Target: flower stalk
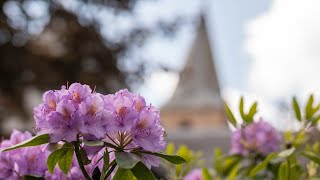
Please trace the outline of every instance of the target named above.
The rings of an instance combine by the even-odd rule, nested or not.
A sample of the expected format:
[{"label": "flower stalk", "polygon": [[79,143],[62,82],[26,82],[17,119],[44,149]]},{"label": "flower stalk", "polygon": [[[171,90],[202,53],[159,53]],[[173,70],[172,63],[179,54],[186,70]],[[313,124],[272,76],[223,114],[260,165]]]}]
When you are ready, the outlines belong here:
[{"label": "flower stalk", "polygon": [[84,176],[86,180],[92,180],[91,178],[86,171],[84,165],[82,161],[80,152],[79,147],[80,146],[79,142],[74,142],[73,145],[74,143],[76,157],[80,168],[82,173]]}]

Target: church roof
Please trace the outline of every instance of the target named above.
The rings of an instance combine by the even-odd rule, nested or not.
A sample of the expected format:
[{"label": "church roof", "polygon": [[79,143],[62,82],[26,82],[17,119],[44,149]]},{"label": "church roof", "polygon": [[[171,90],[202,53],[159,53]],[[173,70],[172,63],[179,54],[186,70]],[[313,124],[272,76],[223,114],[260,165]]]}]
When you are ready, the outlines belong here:
[{"label": "church roof", "polygon": [[180,73],[180,79],[177,87],[171,99],[168,104],[164,106],[163,110],[182,109],[195,109],[212,108],[216,108],[221,107],[222,103],[215,67],[214,61],[210,46],[209,38],[206,27],[204,18],[202,16],[200,23],[198,27],[197,34],[193,43],[190,50],[190,53],[184,68]]}]

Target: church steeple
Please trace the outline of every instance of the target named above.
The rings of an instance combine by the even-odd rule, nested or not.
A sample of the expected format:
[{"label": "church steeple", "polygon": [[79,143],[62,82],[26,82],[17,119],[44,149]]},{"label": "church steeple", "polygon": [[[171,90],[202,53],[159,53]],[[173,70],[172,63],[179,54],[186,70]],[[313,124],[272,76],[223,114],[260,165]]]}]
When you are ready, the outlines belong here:
[{"label": "church steeple", "polygon": [[180,78],[179,82],[172,99],[169,103],[165,108],[190,108],[195,109],[206,107],[218,107],[221,105],[221,101],[218,81],[217,78],[209,41],[209,39],[204,20],[202,16],[200,23],[194,43],[192,45],[191,50],[184,68],[180,73]]},{"label": "church steeple", "polygon": [[222,102],[220,94],[218,79],[217,79],[214,61],[211,51],[209,38],[206,27],[204,18],[202,16],[197,32],[197,34],[193,43],[186,63],[184,68],[180,73],[180,80],[172,98],[166,106],[162,110],[164,126],[184,126],[199,127],[206,126],[204,127],[215,126],[224,126],[227,124],[223,116]]}]

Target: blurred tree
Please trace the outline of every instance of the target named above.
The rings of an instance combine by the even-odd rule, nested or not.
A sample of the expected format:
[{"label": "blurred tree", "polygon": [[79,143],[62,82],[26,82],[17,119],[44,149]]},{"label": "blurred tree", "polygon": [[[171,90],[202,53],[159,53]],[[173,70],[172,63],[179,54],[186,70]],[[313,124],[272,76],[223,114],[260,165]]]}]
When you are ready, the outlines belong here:
[{"label": "blurred tree", "polygon": [[[89,12],[75,12],[65,7],[61,1],[50,1],[30,0],[8,1],[0,0],[0,115],[0,122],[11,115],[18,116],[26,121],[31,117],[30,109],[27,109],[25,96],[27,89],[31,87],[41,91],[49,89],[57,89],[63,84],[80,81],[91,86],[97,85],[98,91],[106,93],[113,92],[119,88],[128,87],[128,75],[133,76],[135,80],[142,80],[141,75],[142,75],[145,64],[139,64],[135,71],[126,72],[119,68],[118,63],[119,56],[129,49],[132,44],[141,44],[152,31],[143,27],[130,29],[126,38],[118,39],[114,42],[103,37],[99,30],[99,23],[94,19],[84,19],[81,15]],[[137,1],[131,0],[103,0],[99,1],[81,0],[76,1],[83,6],[108,7],[117,13],[124,12],[131,13]],[[167,24],[162,22],[155,28],[159,28],[167,32],[173,32],[178,24]],[[45,12],[38,10],[40,4],[45,10]],[[30,11],[30,4],[32,5],[33,11]]]}]

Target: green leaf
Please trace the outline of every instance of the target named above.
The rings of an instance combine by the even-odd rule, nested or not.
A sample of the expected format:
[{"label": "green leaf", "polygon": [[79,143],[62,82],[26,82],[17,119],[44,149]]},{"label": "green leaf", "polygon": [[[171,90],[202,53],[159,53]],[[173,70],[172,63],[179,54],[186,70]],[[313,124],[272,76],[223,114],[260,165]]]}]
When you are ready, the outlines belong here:
[{"label": "green leaf", "polygon": [[57,163],[59,158],[60,158],[61,154],[59,149],[51,153],[48,157],[47,162],[47,166],[50,173],[53,174],[54,170],[55,167]]},{"label": "green leaf", "polygon": [[118,169],[114,177],[113,176],[113,180],[131,180],[135,179],[132,173],[129,169],[125,169],[119,168]]},{"label": "green leaf", "polygon": [[51,152],[52,152],[62,147],[62,145],[57,143],[49,143],[46,148],[48,150]]},{"label": "green leaf", "polygon": [[84,140],[83,143],[88,146],[92,146],[90,147],[94,146],[92,147],[99,146],[103,146],[104,144],[104,142],[100,141],[90,141]]},{"label": "green leaf", "polygon": [[296,119],[297,117],[297,120],[301,121],[302,119],[301,115],[301,111],[298,103],[296,97],[293,97],[293,108],[295,113]]},{"label": "green leaf", "polygon": [[286,142],[291,142],[293,138],[292,136],[292,132],[289,130],[284,132],[284,137]]},{"label": "green leaf", "polygon": [[131,153],[125,152],[115,152],[115,158],[117,163],[120,168],[125,169],[131,169],[142,159],[137,156]]},{"label": "green leaf", "polygon": [[[181,146],[180,147],[177,152],[177,155],[185,159],[188,164],[192,159],[192,152],[186,147],[188,146],[183,145]],[[176,172],[177,176],[181,176],[180,175],[182,171],[182,166],[183,166],[181,163],[180,165],[176,165]],[[184,173],[186,170],[185,168]]]},{"label": "green leaf", "polygon": [[69,146],[69,147],[66,146],[65,148],[61,148],[61,155],[59,159],[58,160],[58,164],[63,173],[68,174],[68,172],[70,168],[73,158],[74,154],[74,149]]},{"label": "green leaf", "polygon": [[86,152],[80,145],[80,153],[82,161],[84,165],[87,165],[91,163],[91,162],[90,158],[89,160]]},{"label": "green leaf", "polygon": [[35,146],[48,143],[50,141],[50,137],[49,134],[43,134],[41,135],[35,136],[32,138],[15,145],[4,149],[3,148],[2,152],[11,150],[19,148],[31,146]]},{"label": "green leaf", "polygon": [[231,110],[227,104],[225,103],[224,102],[224,106],[227,117],[230,123],[235,127],[237,127],[237,122],[234,115],[233,114]]},{"label": "green leaf", "polygon": [[294,136],[296,137],[292,140],[294,141],[292,142],[295,147],[297,147],[306,142],[306,140],[307,140],[305,135],[305,131],[300,131]]},{"label": "green leaf", "polygon": [[136,151],[144,154],[148,154],[160,157],[170,162],[171,163],[175,164],[179,164],[186,163],[186,160],[183,158],[179,156],[175,155],[169,155],[158,153],[151,152],[147,151]]},{"label": "green leaf", "polygon": [[283,162],[280,164],[280,166],[278,172],[278,179],[281,180],[289,180],[287,179],[289,175],[289,169],[287,161]]},{"label": "green leaf", "polygon": [[246,116],[244,110],[244,98],[242,95],[240,99],[239,108],[240,114],[243,120],[247,119],[244,117]]},{"label": "green leaf", "polygon": [[246,115],[247,121],[249,121],[250,124],[253,120],[254,115],[257,113],[257,107],[258,103],[256,102],[254,102],[254,103],[251,107],[248,114]]},{"label": "green leaf", "polygon": [[175,145],[173,143],[169,143],[166,148],[165,152],[167,153],[165,154],[172,155],[173,155],[175,151]]},{"label": "green leaf", "polygon": [[249,173],[249,177],[253,177],[257,175],[261,170],[265,169],[270,161],[276,157],[277,157],[277,153],[272,153],[270,154],[260,163],[253,168]]},{"label": "green leaf", "polygon": [[255,114],[257,111],[257,102],[254,103],[251,107],[248,114],[245,113],[244,108],[244,98],[243,95],[240,99],[239,108],[240,114],[243,120],[246,124],[251,124],[249,123],[253,122],[253,118]]},{"label": "green leaf", "polygon": [[308,100],[307,104],[305,108],[306,119],[308,120],[309,119],[313,116],[313,110],[314,112],[313,107],[313,103],[314,99],[312,94],[311,94]]},{"label": "green leaf", "polygon": [[65,143],[62,147],[62,148],[55,151],[50,154],[47,160],[47,166],[50,173],[52,174],[57,163],[62,171],[63,172],[66,174],[67,174],[70,168],[71,163],[73,158],[74,150],[72,147],[72,145],[68,143]]},{"label": "green leaf", "polygon": [[229,174],[228,178],[226,179],[229,180],[235,180],[238,174],[238,172],[240,168],[240,164],[238,164],[234,166]]},{"label": "green leaf", "polygon": [[148,169],[141,161],[137,163],[131,170],[135,177],[139,180],[154,180],[156,179],[154,175],[153,174],[150,169]]},{"label": "green leaf", "polygon": [[187,146],[183,145],[181,145],[177,152],[177,155],[185,159],[188,164],[192,159],[192,153],[188,148]]},{"label": "green leaf", "polygon": [[108,168],[109,163],[110,161],[109,152],[106,148],[106,150],[103,157],[104,165],[103,163],[102,174],[104,175]]},{"label": "green leaf", "polygon": [[222,162],[223,164],[222,157],[222,150],[220,148],[216,148],[214,152],[214,167],[219,173],[223,171]]},{"label": "green leaf", "polygon": [[280,152],[278,155],[278,156],[282,158],[286,158],[290,156],[294,153],[296,149],[293,147],[289,149],[287,149],[285,150]]},{"label": "green leaf", "polygon": [[232,170],[233,168],[237,166],[242,159],[242,156],[240,155],[229,155],[231,156],[227,156],[222,159],[222,165],[221,170],[223,171],[219,172],[225,176],[229,174]]},{"label": "green leaf", "polygon": [[316,154],[310,151],[305,151],[301,154],[317,164],[320,165],[320,157]]},{"label": "green leaf", "polygon": [[320,119],[320,115],[313,117],[309,120],[312,122],[312,125],[316,125],[319,121]]},{"label": "green leaf", "polygon": [[203,180],[212,180],[213,179],[207,168],[202,168],[202,172]]}]

